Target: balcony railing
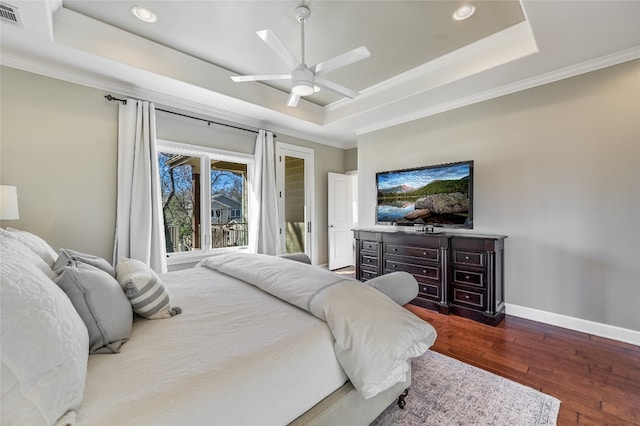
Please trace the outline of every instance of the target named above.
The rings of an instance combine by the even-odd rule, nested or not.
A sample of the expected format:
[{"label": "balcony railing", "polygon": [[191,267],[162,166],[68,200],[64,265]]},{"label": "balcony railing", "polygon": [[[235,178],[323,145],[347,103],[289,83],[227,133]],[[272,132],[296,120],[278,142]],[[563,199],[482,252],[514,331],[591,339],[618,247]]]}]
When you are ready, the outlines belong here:
[{"label": "balcony railing", "polygon": [[211,224],[211,236],[212,248],[218,248],[242,246],[246,246],[248,243],[248,235],[247,224],[243,222],[236,222],[232,220],[228,223],[224,224]]},{"label": "balcony railing", "polygon": [[[248,245],[248,228],[246,223],[242,222],[231,221],[224,224],[211,224],[211,248],[221,248],[243,246]],[[179,236],[179,227],[176,225],[168,225],[168,236],[171,246],[167,248],[169,252],[182,252],[194,250],[198,250],[198,248],[193,248],[191,235],[181,238]]]}]

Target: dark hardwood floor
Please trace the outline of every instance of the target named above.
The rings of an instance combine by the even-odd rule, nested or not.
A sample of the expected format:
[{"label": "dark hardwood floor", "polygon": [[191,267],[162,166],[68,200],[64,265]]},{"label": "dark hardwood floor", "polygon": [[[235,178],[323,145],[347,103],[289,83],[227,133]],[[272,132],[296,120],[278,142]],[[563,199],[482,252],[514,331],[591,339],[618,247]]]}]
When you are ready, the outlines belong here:
[{"label": "dark hardwood floor", "polygon": [[438,352],[531,387],[560,399],[561,403],[558,421],[558,425],[640,425],[640,347],[507,315],[504,321],[496,327],[487,326],[464,318],[444,314],[407,304],[408,309],[434,326],[439,334],[432,350]]}]

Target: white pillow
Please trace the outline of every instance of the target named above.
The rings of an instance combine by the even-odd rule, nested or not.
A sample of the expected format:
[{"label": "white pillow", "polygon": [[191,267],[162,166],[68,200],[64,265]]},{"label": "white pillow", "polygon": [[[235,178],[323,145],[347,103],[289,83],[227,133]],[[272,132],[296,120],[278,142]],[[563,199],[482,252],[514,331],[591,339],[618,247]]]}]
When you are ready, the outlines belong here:
[{"label": "white pillow", "polygon": [[116,277],[120,285],[123,289],[132,306],[134,312],[143,317],[150,319],[155,319],[168,318],[182,312],[181,308],[177,307],[171,307],[169,295],[163,283],[154,271],[148,266],[139,260],[126,258],[121,258],[116,267]]},{"label": "white pillow", "polygon": [[52,425],[60,418],[81,404],[86,378],[89,342],[87,329],[65,293],[31,261],[28,248],[15,239],[0,237],[0,283],[0,308],[2,312],[1,331],[1,388],[2,424]]},{"label": "white pillow", "polygon": [[26,261],[40,270],[50,278],[54,278],[56,275],[48,264],[34,251],[24,242],[24,238],[21,238],[18,233],[5,230],[0,228],[0,239],[12,241],[14,246],[19,246],[24,250],[20,250],[25,261]]},{"label": "white pillow", "polygon": [[15,238],[22,242],[46,262],[49,267],[51,267],[57,258],[57,253],[45,240],[38,236],[29,232],[7,227],[6,229],[10,237]]}]

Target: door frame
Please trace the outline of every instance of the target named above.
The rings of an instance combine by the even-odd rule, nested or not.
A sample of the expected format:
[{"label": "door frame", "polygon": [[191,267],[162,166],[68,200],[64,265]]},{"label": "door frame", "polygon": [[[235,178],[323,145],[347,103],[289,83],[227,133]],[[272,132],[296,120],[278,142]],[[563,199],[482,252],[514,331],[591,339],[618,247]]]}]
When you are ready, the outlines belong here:
[{"label": "door frame", "polygon": [[314,149],[297,146],[281,142],[276,142],[276,185],[278,193],[279,227],[281,236],[280,241],[280,249],[283,254],[286,250],[285,226],[285,184],[284,163],[283,159],[285,156],[303,159],[305,163],[304,173],[305,187],[305,252],[311,260],[311,264],[317,264],[317,254],[315,249],[317,245],[316,237],[317,233],[315,218],[315,208],[314,197],[315,193],[314,178]]}]

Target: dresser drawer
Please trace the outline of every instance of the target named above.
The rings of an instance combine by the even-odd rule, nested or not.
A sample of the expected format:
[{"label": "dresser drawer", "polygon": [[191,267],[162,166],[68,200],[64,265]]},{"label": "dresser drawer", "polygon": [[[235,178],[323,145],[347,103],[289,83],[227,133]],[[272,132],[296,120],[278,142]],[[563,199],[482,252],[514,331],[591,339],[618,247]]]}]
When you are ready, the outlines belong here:
[{"label": "dresser drawer", "polygon": [[453,303],[456,304],[465,305],[473,308],[474,309],[485,309],[485,298],[484,293],[478,292],[474,292],[457,288],[453,288]]},{"label": "dresser drawer", "polygon": [[370,256],[365,254],[361,254],[360,257],[360,262],[359,262],[362,267],[370,270],[375,269],[377,272],[378,266],[378,258],[375,256]]},{"label": "dresser drawer", "polygon": [[454,264],[462,265],[466,265],[480,267],[484,267],[485,263],[484,258],[484,253],[480,252],[472,252],[468,251],[454,250]]},{"label": "dresser drawer", "polygon": [[372,251],[377,253],[378,249],[378,242],[365,240],[361,240],[361,250],[363,250]]},{"label": "dresser drawer", "polygon": [[404,271],[412,274],[413,275],[419,275],[426,278],[434,280],[440,280],[439,267],[426,266],[409,264],[403,262],[399,262],[391,260],[385,260],[385,273],[389,272],[398,271]]},{"label": "dresser drawer", "polygon": [[437,285],[432,285],[420,283],[418,283],[419,287],[419,295],[422,296],[432,299],[436,299],[439,300],[440,298],[440,287]]},{"label": "dresser drawer", "polygon": [[454,269],[453,274],[453,280],[455,283],[474,286],[484,288],[485,286],[484,274],[482,273],[463,270]]},{"label": "dresser drawer", "polygon": [[361,271],[361,280],[364,281],[374,278],[378,276],[378,273],[374,271],[371,271],[363,269]]},{"label": "dresser drawer", "polygon": [[432,248],[425,248],[405,246],[390,244],[385,244],[384,246],[385,254],[403,256],[407,256],[429,260],[435,261],[439,261],[439,250]]}]

